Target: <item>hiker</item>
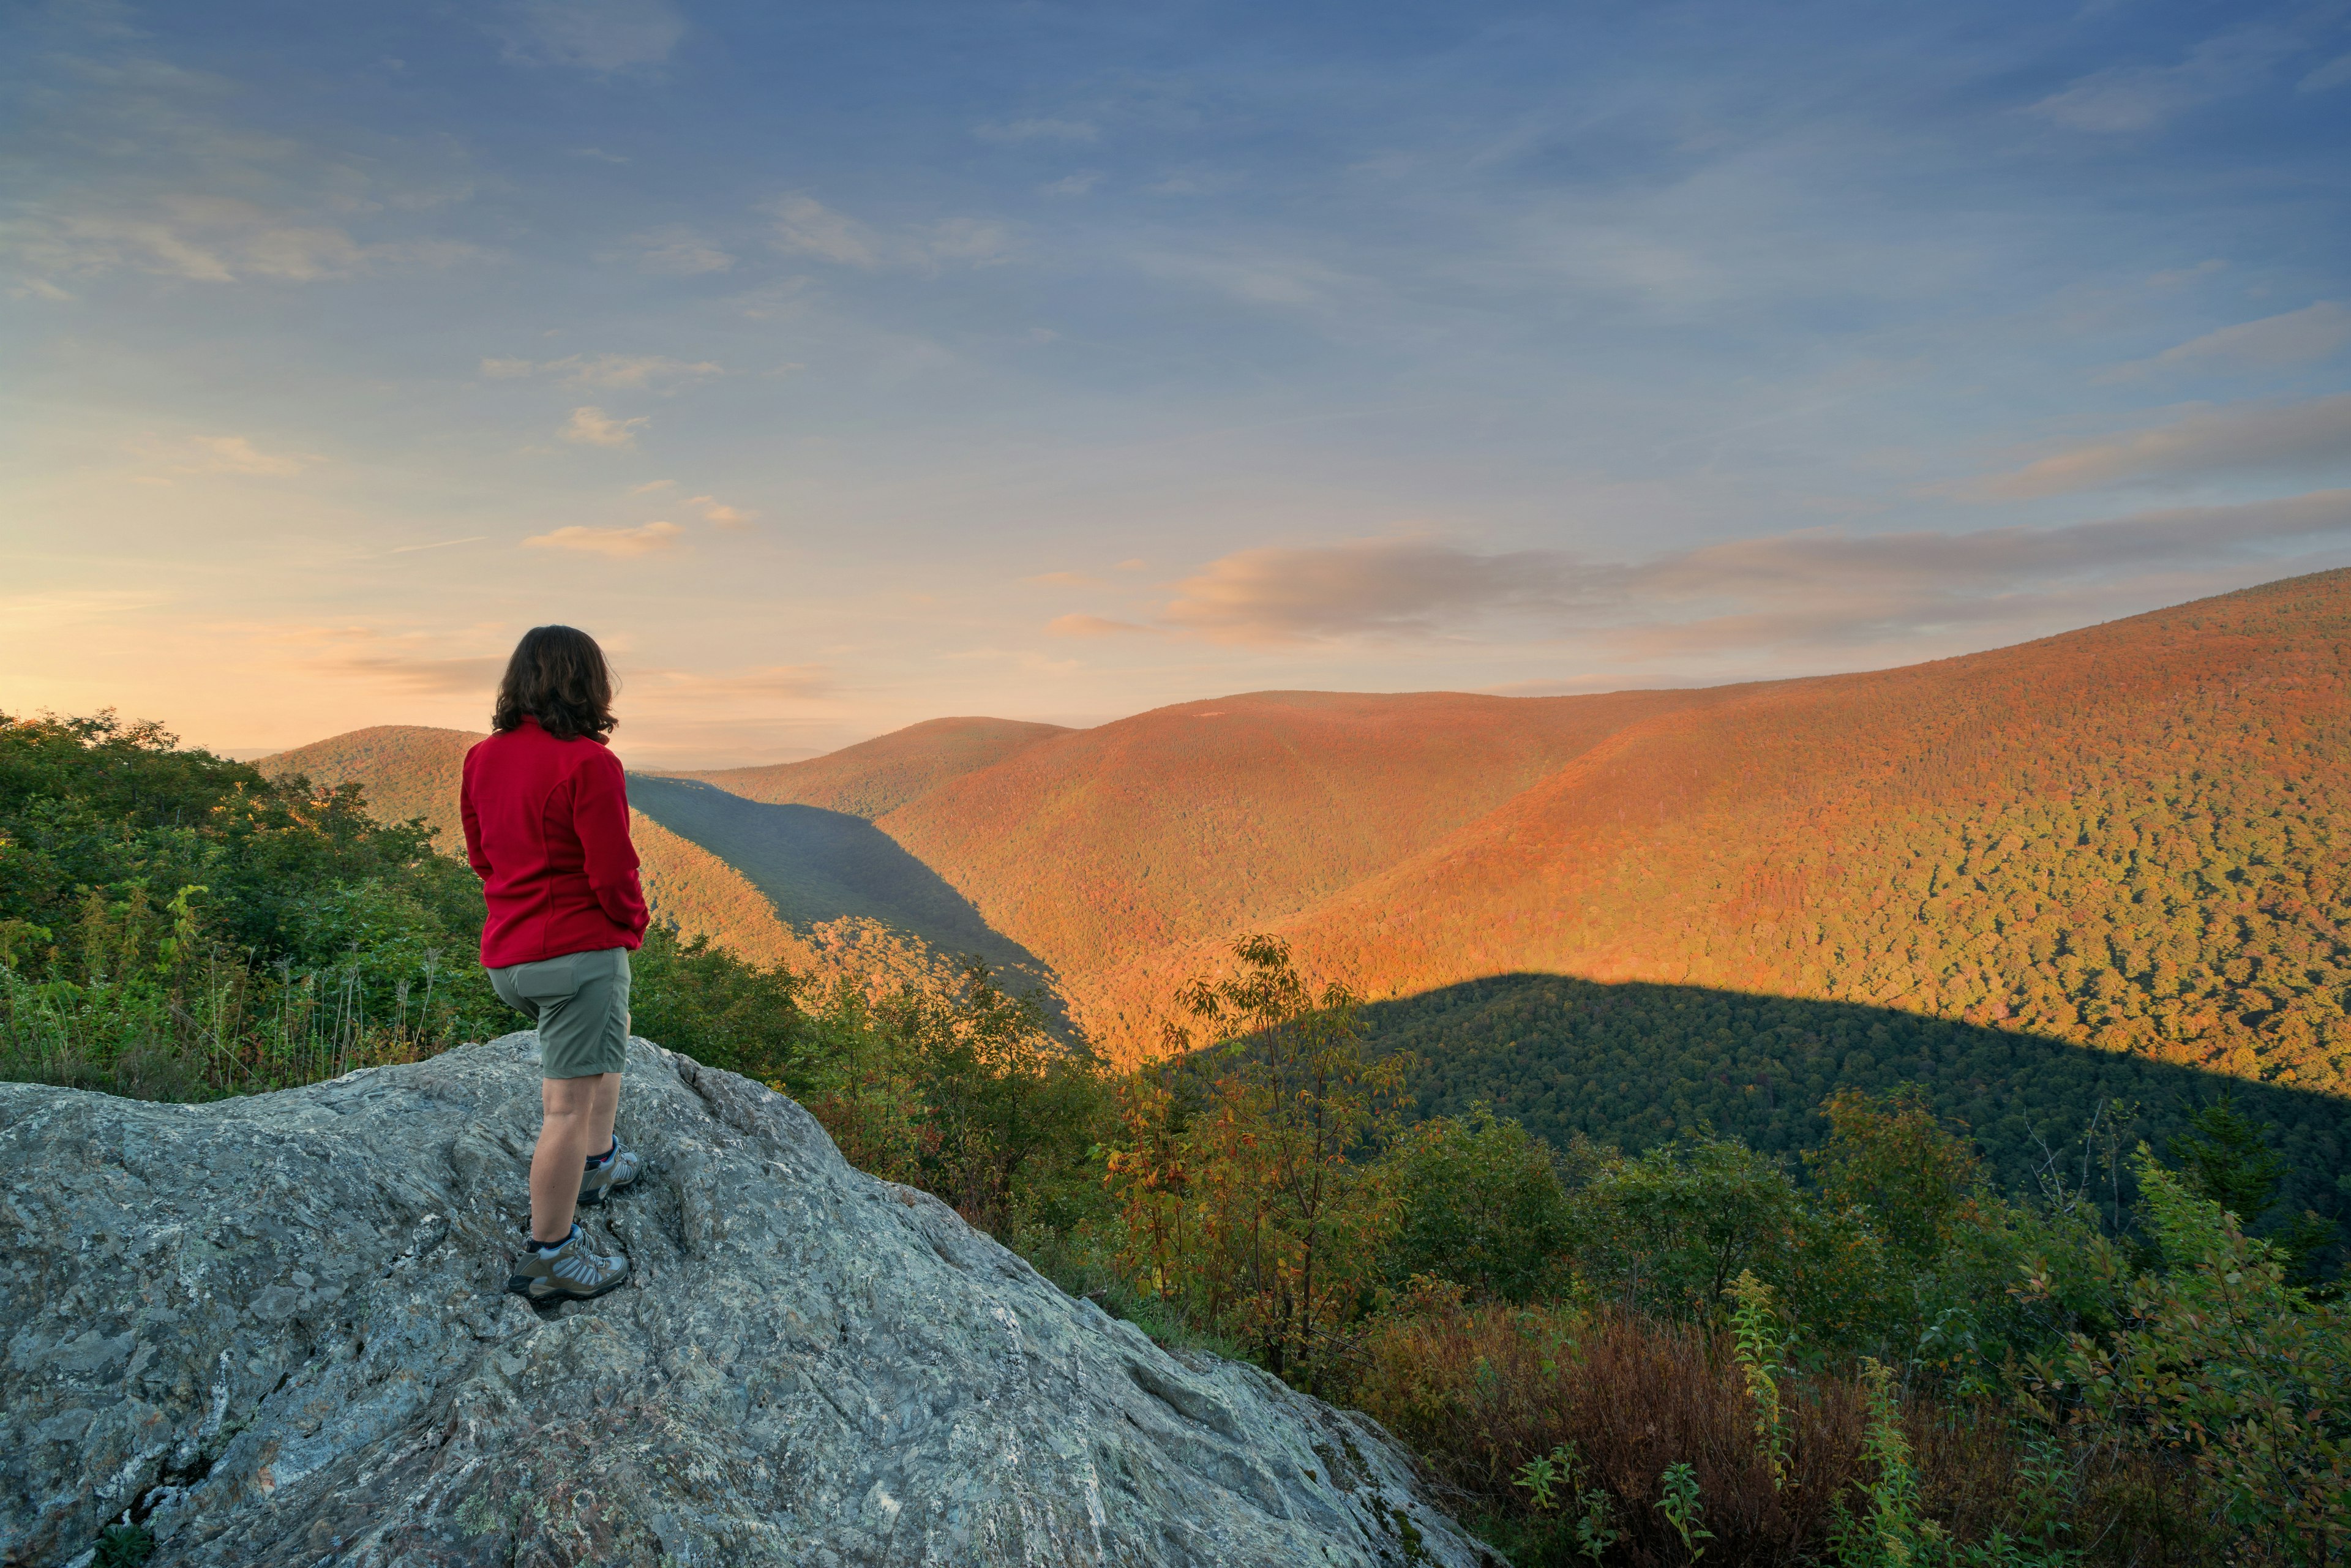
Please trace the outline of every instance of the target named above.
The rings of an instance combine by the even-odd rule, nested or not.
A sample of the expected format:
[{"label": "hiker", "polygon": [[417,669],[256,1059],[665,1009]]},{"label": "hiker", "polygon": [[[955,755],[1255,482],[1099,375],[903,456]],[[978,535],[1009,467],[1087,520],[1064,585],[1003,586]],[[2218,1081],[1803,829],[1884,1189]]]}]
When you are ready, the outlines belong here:
[{"label": "hiker", "polygon": [[629,1273],[626,1257],[592,1252],[574,1217],[578,1206],[595,1206],[636,1180],[640,1159],[620,1142],[613,1126],[629,1033],[630,951],[638,948],[649,920],[632,846],[622,766],[607,747],[614,683],[598,643],[576,628],[551,624],[529,630],[516,648],[497,691],[491,734],[465,757],[460,804],[469,862],[482,880],[487,907],[480,954],[497,996],[535,1021],[541,1047],[543,1122],[531,1164],[528,1241],[513,1264],[507,1288],[534,1302],[591,1299],[619,1286]]}]

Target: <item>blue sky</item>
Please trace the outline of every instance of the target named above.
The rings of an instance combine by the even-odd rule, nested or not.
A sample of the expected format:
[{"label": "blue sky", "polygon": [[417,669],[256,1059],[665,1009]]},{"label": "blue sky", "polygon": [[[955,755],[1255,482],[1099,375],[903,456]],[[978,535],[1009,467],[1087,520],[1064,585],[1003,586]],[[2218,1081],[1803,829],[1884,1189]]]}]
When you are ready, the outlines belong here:
[{"label": "blue sky", "polygon": [[1091,722],[1171,701],[1261,687],[1570,692],[1878,667],[2009,642],[2351,559],[2351,6],[2105,5],[713,5],[648,0],[343,8],[226,4],[0,9],[0,711],[117,706],[221,747],[276,747],[377,721],[479,725],[486,682],[522,627],[560,618],[604,636],[627,674],[623,751],[659,765],[772,760],[948,712]]}]

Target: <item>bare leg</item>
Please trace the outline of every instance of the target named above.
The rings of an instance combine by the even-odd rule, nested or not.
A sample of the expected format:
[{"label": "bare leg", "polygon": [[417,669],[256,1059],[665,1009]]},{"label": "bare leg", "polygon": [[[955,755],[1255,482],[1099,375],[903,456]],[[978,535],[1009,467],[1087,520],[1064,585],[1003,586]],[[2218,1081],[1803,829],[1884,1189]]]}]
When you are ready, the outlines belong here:
[{"label": "bare leg", "polygon": [[539,1244],[552,1247],[569,1234],[586,1160],[609,1148],[621,1075],[613,1073],[577,1078],[542,1080],[543,1123],[531,1166],[532,1237]]}]

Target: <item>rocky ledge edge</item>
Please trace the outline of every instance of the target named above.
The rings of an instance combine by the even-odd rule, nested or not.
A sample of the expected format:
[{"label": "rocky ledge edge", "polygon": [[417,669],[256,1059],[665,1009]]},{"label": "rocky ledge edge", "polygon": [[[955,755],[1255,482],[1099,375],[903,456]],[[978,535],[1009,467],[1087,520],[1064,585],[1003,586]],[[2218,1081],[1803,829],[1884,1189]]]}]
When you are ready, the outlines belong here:
[{"label": "rocky ledge edge", "polygon": [[1303,1396],[1249,1365],[1169,1350],[1055,1285],[931,1196],[854,1171],[804,1108],[758,1083],[632,1039],[620,1128],[648,1162],[639,1190],[582,1218],[596,1241],[629,1254],[634,1278],[612,1295],[542,1313],[501,1290],[524,1209],[539,1103],[537,1038],[528,1032],[305,1088],[199,1105],[150,1103],[40,1085],[0,1083],[1,1410],[0,1561],[87,1564],[101,1529],[128,1513],[155,1534],[154,1568],[188,1564],[1499,1564],[1437,1508],[1408,1456],[1374,1422]]}]

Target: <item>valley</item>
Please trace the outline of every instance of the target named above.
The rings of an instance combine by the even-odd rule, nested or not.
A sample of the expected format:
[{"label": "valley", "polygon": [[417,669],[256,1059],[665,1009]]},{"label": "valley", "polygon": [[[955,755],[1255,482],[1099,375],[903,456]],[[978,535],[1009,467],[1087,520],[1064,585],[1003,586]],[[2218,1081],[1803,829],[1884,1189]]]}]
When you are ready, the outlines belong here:
[{"label": "valley", "polygon": [[[2351,775],[2351,572],[2290,580],[1987,653],[1884,672],[1708,689],[1528,699],[1448,694],[1254,693],[1176,706],[1084,730],[976,718],[943,719],[783,767],[631,779],[649,886],[660,917],[756,960],[890,983],[935,984],[966,952],[987,957],[1119,1063],[1150,1055],[1170,997],[1244,932],[1282,935],[1311,973],[1341,978],[1375,1002],[1376,1036],[1428,1060],[1423,1100],[1457,1110],[1472,1092],[1550,1134],[1598,1131],[1591,1113],[1544,1112],[1568,1084],[1582,1105],[1624,1100],[1623,1135],[1641,1144],[1712,1120],[1775,1145],[1774,1118],[1807,1117],[1823,1089],[1907,1073],[1932,1082],[1952,1040],[2001,1040],[2042,1065],[1987,1100],[1982,1070],[1951,1068],[1938,1099],[2021,1166],[2034,1140],[2063,1142],[2101,1096],[2173,1105],[2209,1073],[2262,1087],[2317,1172],[2344,1165],[2338,1105],[2351,1078],[2351,886],[2344,859]],[[266,769],[361,784],[379,816],[423,816],[451,844],[460,731],[366,730],[268,759]],[[1572,1067],[1610,1007],[1668,994],[1703,1000],[1694,1011],[1643,1006],[1645,1044],[1605,1096]],[[1789,1025],[1809,1065],[1774,1071],[1740,1065],[1771,1029],[1656,1021],[1761,1007],[1845,1020]],[[1759,1121],[1687,1082],[1740,1083],[1736,1099],[1792,1102]],[[1823,1043],[1894,1030],[1899,1050]]]}]

